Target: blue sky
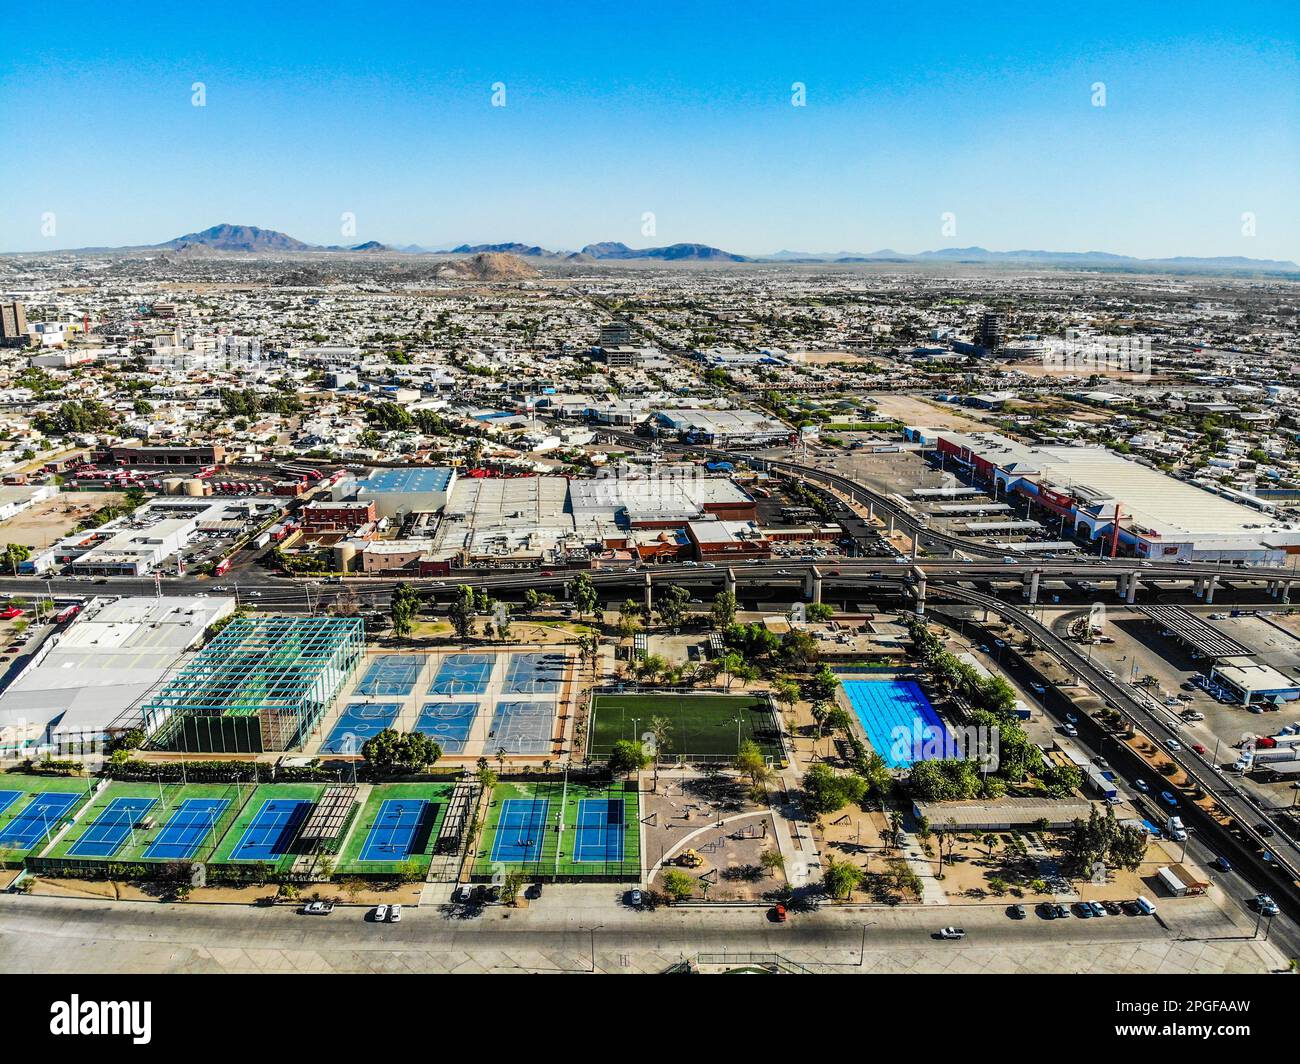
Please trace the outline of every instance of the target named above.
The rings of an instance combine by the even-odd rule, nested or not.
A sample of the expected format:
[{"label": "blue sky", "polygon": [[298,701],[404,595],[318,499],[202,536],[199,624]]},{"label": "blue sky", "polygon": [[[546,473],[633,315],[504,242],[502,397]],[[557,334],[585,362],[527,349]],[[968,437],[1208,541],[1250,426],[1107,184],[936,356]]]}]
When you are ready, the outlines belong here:
[{"label": "blue sky", "polygon": [[[1300,7],[1292,3],[878,3],[616,4],[491,2],[484,4],[21,4],[3,0],[8,55],[0,70],[0,251],[155,242],[224,221],[279,229],[308,242],[452,243],[521,240],[564,249],[603,239],[639,246],[696,240],[744,253],[931,248],[977,244],[996,249],[1105,250],[1138,255],[1239,255],[1300,260]],[[792,83],[806,84],[807,107],[790,106]],[[356,237],[340,235],[342,213],[356,215]],[[191,84],[206,85],[206,107],[191,106]],[[493,83],[506,84],[506,107],[491,106]],[[1093,83],[1105,82],[1106,107],[1092,107]],[[655,235],[641,235],[643,213],[654,212]],[[1244,213],[1254,214],[1255,236],[1242,235]],[[956,234],[941,231],[946,211],[956,216]],[[55,235],[41,234],[45,214],[54,214]]]}]

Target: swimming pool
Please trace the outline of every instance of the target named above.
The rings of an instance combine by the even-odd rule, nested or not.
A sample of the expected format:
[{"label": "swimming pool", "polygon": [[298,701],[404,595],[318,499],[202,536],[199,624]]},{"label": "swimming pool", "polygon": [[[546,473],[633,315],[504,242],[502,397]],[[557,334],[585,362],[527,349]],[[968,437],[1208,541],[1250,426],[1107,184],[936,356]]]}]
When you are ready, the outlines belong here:
[{"label": "swimming pool", "polygon": [[951,737],[918,684],[911,680],[842,680],[842,687],[850,705],[861,723],[871,745],[891,768],[908,768],[914,761],[926,759],[922,746],[934,747],[936,751],[932,756],[943,756],[941,752],[951,746]]}]

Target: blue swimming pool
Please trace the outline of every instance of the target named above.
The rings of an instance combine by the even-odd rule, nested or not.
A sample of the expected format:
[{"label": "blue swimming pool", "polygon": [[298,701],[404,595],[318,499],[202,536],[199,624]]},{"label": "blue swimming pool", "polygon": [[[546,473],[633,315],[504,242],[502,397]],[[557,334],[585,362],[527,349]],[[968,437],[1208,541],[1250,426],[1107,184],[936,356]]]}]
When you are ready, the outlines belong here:
[{"label": "blue swimming pool", "polygon": [[915,761],[942,754],[927,754],[923,748],[928,746],[940,752],[951,745],[951,737],[918,684],[911,680],[846,680],[841,681],[844,693],[865,731],[870,744],[891,768],[907,768]]}]

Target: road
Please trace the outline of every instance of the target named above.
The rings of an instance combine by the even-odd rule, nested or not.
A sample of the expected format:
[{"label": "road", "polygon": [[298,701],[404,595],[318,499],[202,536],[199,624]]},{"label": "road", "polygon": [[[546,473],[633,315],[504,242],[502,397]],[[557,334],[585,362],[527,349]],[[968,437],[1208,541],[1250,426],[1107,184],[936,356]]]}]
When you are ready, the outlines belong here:
[{"label": "road", "polygon": [[[284,907],[105,902],[0,895],[0,971],[153,972],[336,971],[590,971],[592,951],[602,971],[660,971],[683,957],[704,953],[775,952],[818,971],[1172,971],[1265,971],[1284,964],[1281,955],[1251,937],[1251,928],[1231,922],[1205,898],[1163,904],[1159,921],[1143,917],[1111,917],[1100,920],[1009,920],[1001,906],[857,907],[794,915],[786,925],[769,923],[764,909],[697,906],[639,914],[618,905],[618,888],[553,887],[527,911],[495,906],[468,920],[447,915],[439,905],[408,906],[399,925],[368,923],[361,908],[341,907],[328,917],[304,917]],[[969,933],[963,942],[941,942],[930,937],[943,924],[958,924]]]}]

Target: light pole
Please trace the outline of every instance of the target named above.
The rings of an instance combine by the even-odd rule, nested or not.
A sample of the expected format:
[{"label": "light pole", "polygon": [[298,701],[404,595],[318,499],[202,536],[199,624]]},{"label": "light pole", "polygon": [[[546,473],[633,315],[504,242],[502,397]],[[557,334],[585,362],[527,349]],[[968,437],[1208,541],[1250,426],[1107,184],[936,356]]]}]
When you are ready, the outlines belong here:
[{"label": "light pole", "polygon": [[580,927],[580,930],[584,930],[590,932],[590,955],[589,972],[594,974],[596,972],[595,941],[595,932],[603,928],[604,925],[596,925],[591,927]]}]

